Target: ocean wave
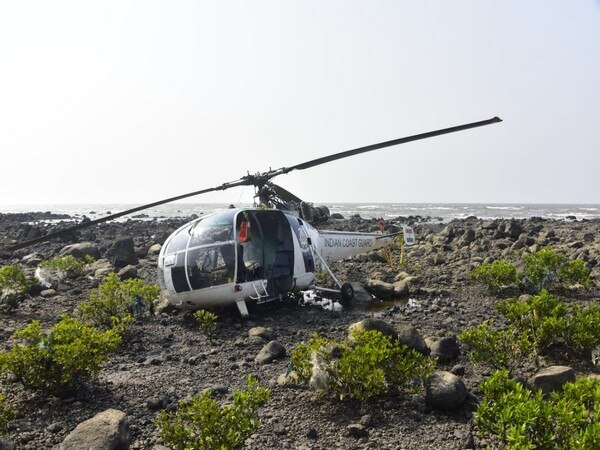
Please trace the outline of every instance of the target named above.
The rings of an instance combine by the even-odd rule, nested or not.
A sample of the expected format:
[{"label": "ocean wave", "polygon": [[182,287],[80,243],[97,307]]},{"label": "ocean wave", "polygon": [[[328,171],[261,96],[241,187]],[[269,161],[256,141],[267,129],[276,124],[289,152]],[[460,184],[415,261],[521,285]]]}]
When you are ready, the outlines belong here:
[{"label": "ocean wave", "polygon": [[486,209],[499,210],[513,210],[518,211],[523,210],[523,207],[513,206],[485,206]]}]

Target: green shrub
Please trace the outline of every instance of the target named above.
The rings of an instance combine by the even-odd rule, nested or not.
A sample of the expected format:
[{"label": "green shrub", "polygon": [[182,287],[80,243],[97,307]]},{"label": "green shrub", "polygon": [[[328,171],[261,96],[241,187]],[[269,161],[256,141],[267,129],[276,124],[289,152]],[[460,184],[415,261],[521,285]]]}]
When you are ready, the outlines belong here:
[{"label": "green shrub", "polygon": [[8,422],[13,419],[15,415],[13,410],[7,407],[5,403],[5,397],[0,393],[0,435],[6,433],[7,429]]},{"label": "green shrub", "polygon": [[517,282],[517,273],[515,267],[510,263],[499,258],[491,263],[485,263],[473,270],[471,274],[471,278],[472,280],[484,283],[492,292],[499,292],[502,288]]},{"label": "green shrub", "polygon": [[538,350],[543,350],[554,344],[562,341],[567,324],[567,316],[569,312],[568,305],[563,301],[556,297],[549,294],[545,289],[540,294],[528,297],[524,300],[512,299],[506,300],[497,304],[496,309],[512,324],[529,339]]},{"label": "green shrub", "polygon": [[116,274],[110,273],[97,289],[93,290],[90,296],[90,300],[79,305],[78,312],[84,321],[93,325],[105,328],[116,326],[124,326],[136,320],[152,316],[160,293],[160,288],[155,284],[146,284],[142,279],[129,279],[122,282]]},{"label": "green shrub", "polygon": [[538,293],[545,289],[549,289],[558,283],[564,283],[570,285],[578,284],[587,287],[592,285],[590,277],[591,271],[582,260],[573,260],[567,261],[564,254],[556,252],[550,245],[532,254],[525,256],[525,268],[522,275],[517,274],[516,267],[504,260],[500,259],[490,263],[485,263],[473,270],[471,277],[472,281],[482,282],[493,292],[498,293],[502,288],[514,283],[518,282],[525,291],[534,294]]},{"label": "green shrub", "polygon": [[0,299],[2,304],[4,304],[10,308],[14,308],[23,297],[35,284],[35,279],[31,277],[26,276],[20,266],[16,265],[8,265],[0,268]]},{"label": "green shrub", "polygon": [[524,275],[528,281],[540,290],[549,286],[556,276],[559,268],[564,263],[565,259],[564,255],[555,251],[551,245],[540,250],[525,257],[525,266]]},{"label": "green shrub", "polygon": [[194,313],[194,317],[199,326],[200,331],[211,341],[215,334],[217,329],[217,315],[208,311],[200,309]]},{"label": "green shrub", "polygon": [[317,353],[324,362],[323,370],[327,373],[331,390],[341,399],[351,398],[361,401],[368,398],[384,394],[393,389],[409,392],[420,390],[420,383],[416,382],[429,376],[434,370],[434,361],[374,330],[356,332],[351,342],[347,340],[339,343],[314,335],[308,343],[297,346],[291,353],[291,367],[298,375],[300,380],[306,380],[312,373],[313,351]]},{"label": "green shrub", "polygon": [[462,332],[460,338],[469,348],[468,356],[473,363],[481,363],[495,369],[500,369],[507,368],[513,370],[532,355],[534,349],[532,344],[525,335],[519,333],[517,329],[513,327],[505,329],[497,329],[493,328],[493,321],[489,320]]},{"label": "green shrub", "polygon": [[47,261],[43,261],[39,266],[55,272],[63,272],[69,278],[76,278],[81,276],[84,274],[86,266],[94,262],[94,258],[88,254],[82,259],[78,259],[70,255],[62,257],[58,257]]},{"label": "green shrub", "polygon": [[573,285],[576,284],[580,284],[585,287],[590,287],[592,283],[590,277],[591,271],[583,260],[578,259],[567,261],[559,270],[559,278],[566,283]]},{"label": "green shrub", "polygon": [[221,450],[233,449],[242,446],[245,440],[260,424],[257,409],[269,400],[269,391],[263,387],[259,387],[258,382],[251,376],[247,376],[246,381],[246,387],[244,391],[233,391],[233,404],[221,406],[212,396],[210,391],[197,395],[190,400],[180,402],[178,409],[173,413],[162,412],[157,420],[161,435],[165,442],[175,450],[192,449]]},{"label": "green shrub", "polygon": [[61,394],[75,390],[78,384],[87,381],[96,376],[109,354],[115,351],[120,342],[120,335],[114,330],[102,332],[76,319],[64,316],[61,321],[45,334],[39,321],[33,321],[23,329],[14,333],[13,338],[23,342],[13,346],[12,350],[0,353],[0,373],[11,374],[14,380],[29,388],[42,389],[52,394]]},{"label": "green shrub", "polygon": [[290,363],[292,368],[297,374],[299,381],[307,382],[311,378],[312,370],[311,358],[313,351],[319,351],[323,353],[324,349],[330,347],[332,341],[315,333],[314,333],[306,344],[299,344],[291,351],[290,358]]},{"label": "green shrub", "polygon": [[475,423],[480,433],[490,433],[499,437],[505,444],[507,449],[582,449],[597,448],[600,443],[600,430],[598,423],[600,412],[600,381],[583,378],[574,383],[566,383],[562,391],[552,393],[548,399],[544,399],[541,391],[532,392],[522,385],[509,379],[507,371],[497,371],[480,385],[483,396],[475,414]]},{"label": "green shrub", "polygon": [[564,329],[564,339],[565,345],[579,352],[588,352],[600,346],[600,305],[592,304],[585,308],[575,305],[571,308],[571,313],[568,317]]}]

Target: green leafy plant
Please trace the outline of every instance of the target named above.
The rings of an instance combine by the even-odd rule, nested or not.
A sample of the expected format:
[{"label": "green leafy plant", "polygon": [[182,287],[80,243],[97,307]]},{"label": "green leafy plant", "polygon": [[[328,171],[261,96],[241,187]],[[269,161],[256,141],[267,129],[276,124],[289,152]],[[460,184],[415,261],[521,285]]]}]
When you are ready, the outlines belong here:
[{"label": "green leafy plant", "polygon": [[26,276],[20,266],[16,265],[8,265],[0,268],[0,297],[1,303],[6,305],[9,308],[14,308],[23,297],[35,284],[35,279],[31,277]]},{"label": "green leafy plant", "polygon": [[162,411],[157,420],[162,438],[175,450],[192,449],[221,450],[234,449],[240,447],[248,436],[261,424],[258,415],[258,409],[268,401],[270,393],[266,388],[260,387],[256,379],[249,375],[246,379],[246,390],[233,392],[233,403],[222,406],[213,398],[210,391],[198,395],[187,401],[182,401],[176,411],[169,413]]},{"label": "green leafy plant", "polygon": [[87,381],[96,376],[109,354],[115,351],[120,342],[120,334],[114,330],[102,332],[76,319],[64,316],[62,320],[47,332],[43,332],[40,322],[33,321],[23,329],[14,333],[13,338],[20,341],[10,351],[0,352],[0,374],[11,374],[13,379],[29,388],[42,389],[52,394],[61,394],[75,390],[79,383]]},{"label": "green leafy plant", "polygon": [[600,305],[592,304],[585,308],[578,305],[573,305],[571,309],[571,313],[568,317],[564,329],[564,339],[565,345],[579,352],[588,352],[600,346]]},{"label": "green leafy plant", "polygon": [[544,289],[539,295],[523,297],[519,299],[509,299],[498,303],[495,308],[504,316],[509,326],[505,329],[494,328],[491,320],[470,328],[461,333],[460,338],[470,348],[469,355],[473,363],[482,363],[496,369],[507,368],[512,370],[529,358],[536,356],[553,346],[565,346],[581,353],[590,352],[600,345],[600,307],[594,304],[584,307],[575,304],[571,305],[550,294]]},{"label": "green leafy plant", "polygon": [[6,433],[7,429],[8,422],[14,418],[15,414],[13,410],[6,406],[5,397],[0,393],[0,435]]},{"label": "green leafy plant", "polygon": [[116,274],[110,273],[97,289],[93,290],[89,300],[79,305],[78,312],[84,321],[93,325],[105,328],[116,326],[124,326],[136,320],[152,316],[161,291],[156,284],[148,284],[140,279],[129,279],[122,282]]},{"label": "green leafy plant", "polygon": [[517,275],[516,268],[510,263],[502,259],[498,259],[490,263],[485,263],[473,270],[470,276],[472,280],[483,283],[493,292],[498,292],[503,288],[516,282],[517,282]]},{"label": "green leafy plant", "polygon": [[572,285],[576,284],[580,284],[585,287],[590,287],[592,283],[590,277],[591,271],[583,260],[578,259],[576,260],[570,260],[563,264],[559,270],[559,278],[565,282]]},{"label": "green leafy plant", "polygon": [[520,364],[531,356],[534,349],[533,344],[528,340],[526,335],[520,334],[515,327],[511,327],[504,329],[497,329],[493,327],[493,321],[489,320],[462,332],[459,336],[462,342],[469,347],[468,356],[473,363],[481,363],[496,369],[508,368],[512,371]]},{"label": "green leafy plant", "polygon": [[332,341],[315,333],[314,333],[306,344],[299,344],[291,351],[290,358],[290,363],[292,368],[297,374],[299,381],[307,381],[310,379],[312,372],[311,358],[314,351],[317,351],[323,353],[325,349],[331,346]]},{"label": "green leafy plant", "polygon": [[600,443],[600,428],[598,422],[600,411],[600,381],[583,378],[574,383],[566,383],[561,392],[553,392],[548,399],[544,399],[541,391],[533,392],[522,385],[509,379],[508,371],[497,371],[480,385],[483,396],[475,414],[475,423],[480,433],[490,433],[499,437],[504,443],[507,449],[582,449],[597,448]]},{"label": "green leafy plant", "polygon": [[353,334],[352,341],[347,340],[340,343],[314,335],[308,343],[297,346],[291,353],[291,368],[297,373],[300,380],[307,380],[312,372],[313,355],[315,351],[325,363],[322,369],[327,372],[331,390],[341,399],[351,398],[361,401],[368,398],[384,394],[393,389],[408,392],[419,390],[421,385],[417,380],[423,380],[434,371],[434,361],[374,330],[366,331],[362,330]]},{"label": "green leafy plant", "polygon": [[88,255],[81,259],[77,259],[71,255],[66,255],[66,256],[54,258],[50,260],[41,262],[39,266],[55,272],[63,272],[69,278],[76,278],[81,276],[84,274],[86,266],[94,262],[94,258],[92,256]]},{"label": "green leafy plant", "polygon": [[561,341],[566,325],[566,320],[569,310],[568,305],[563,301],[556,297],[549,294],[545,289],[538,295],[530,296],[526,296],[524,300],[514,299],[505,300],[496,305],[496,309],[512,324],[521,332],[525,334],[538,350],[544,350],[553,344]]},{"label": "green leafy plant", "polygon": [[580,285],[589,288],[592,284],[590,277],[591,271],[582,260],[567,260],[564,254],[555,251],[552,246],[547,246],[532,254],[525,256],[525,268],[521,275],[517,273],[515,266],[504,260],[500,259],[490,263],[485,263],[473,270],[470,277],[474,281],[484,283],[492,292],[497,293],[505,286],[518,282],[524,291],[534,294],[540,293],[543,289],[548,289],[561,283],[568,285]]},{"label": "green leafy plant", "polygon": [[211,341],[215,334],[217,329],[217,315],[211,312],[202,309],[194,312],[194,317],[199,326],[200,331]]}]

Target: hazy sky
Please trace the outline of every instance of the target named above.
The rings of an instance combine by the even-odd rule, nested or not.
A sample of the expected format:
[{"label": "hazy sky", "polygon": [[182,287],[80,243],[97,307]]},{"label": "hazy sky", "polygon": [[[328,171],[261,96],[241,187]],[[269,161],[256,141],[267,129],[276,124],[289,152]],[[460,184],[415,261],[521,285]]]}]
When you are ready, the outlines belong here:
[{"label": "hazy sky", "polygon": [[[0,3],[0,204],[45,203],[149,202],[235,180],[246,173],[290,165],[356,147],[431,130],[501,116],[503,123],[382,150],[282,176],[274,180],[303,199],[324,202],[503,202],[600,203],[600,1],[422,1],[123,1],[23,1]],[[237,189],[196,198],[200,202],[252,202],[252,189]]]}]

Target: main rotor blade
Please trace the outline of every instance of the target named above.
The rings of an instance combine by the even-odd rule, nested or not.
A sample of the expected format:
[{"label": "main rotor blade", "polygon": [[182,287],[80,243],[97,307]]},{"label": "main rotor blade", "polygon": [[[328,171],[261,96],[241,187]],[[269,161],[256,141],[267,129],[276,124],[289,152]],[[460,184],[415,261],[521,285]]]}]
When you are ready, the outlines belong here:
[{"label": "main rotor blade", "polygon": [[402,144],[413,141],[424,139],[477,127],[488,125],[503,121],[499,118],[495,117],[491,119],[467,124],[438,130],[397,139],[370,145],[363,147],[338,153],[328,156],[319,158],[293,166],[284,168],[281,173],[287,173],[293,170],[302,170],[319,165],[334,161],[340,159],[383,148]]},{"label": "main rotor blade", "polygon": [[79,224],[33,239],[1,249],[2,251],[13,252],[20,249],[56,238],[74,231],[89,227],[101,223],[105,222],[130,214],[150,208],[185,198],[210,192],[220,190],[225,190],[234,187],[252,184],[250,181],[244,179],[222,184],[221,186],[206,189],[189,193],[147,204],[143,205],[117,213],[87,222]]},{"label": "main rotor blade", "polygon": [[283,200],[287,202],[293,201],[298,203],[302,202],[302,200],[289,191],[278,185],[271,183],[270,185],[275,191],[278,196]]}]

